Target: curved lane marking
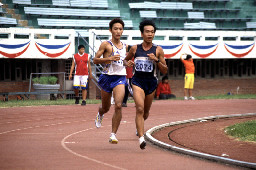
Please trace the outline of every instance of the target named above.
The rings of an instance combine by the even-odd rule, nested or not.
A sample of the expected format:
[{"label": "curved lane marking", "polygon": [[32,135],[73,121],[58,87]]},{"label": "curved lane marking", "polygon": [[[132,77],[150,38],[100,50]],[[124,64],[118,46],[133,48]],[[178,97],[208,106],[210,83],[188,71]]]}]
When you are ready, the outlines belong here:
[{"label": "curved lane marking", "polygon": [[[72,150],[66,146],[66,143],[70,143],[65,141],[67,140],[67,139],[72,136],[77,134],[91,130],[97,129],[96,128],[95,126],[94,128],[90,128],[79,131],[73,133],[68,135],[62,139],[61,144],[64,149],[73,154],[77,156],[99,164],[110,167],[116,169],[122,170],[126,170],[127,169],[123,168],[113,165],[100,161],[96,159],[94,159],[84,155],[82,155]],[[127,123],[129,122],[125,122],[123,121],[120,123]],[[109,125],[107,126],[111,126],[113,125]],[[103,125],[101,128],[104,127]]]}]

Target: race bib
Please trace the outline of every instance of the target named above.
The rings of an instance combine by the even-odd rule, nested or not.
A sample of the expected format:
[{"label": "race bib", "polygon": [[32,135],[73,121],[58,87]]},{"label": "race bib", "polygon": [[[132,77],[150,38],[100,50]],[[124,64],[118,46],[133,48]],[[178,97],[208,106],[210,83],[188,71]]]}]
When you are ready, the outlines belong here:
[{"label": "race bib", "polygon": [[136,71],[147,72],[152,72],[153,70],[153,61],[149,60],[149,58],[147,57],[136,57],[134,61],[135,61],[135,69]]},{"label": "race bib", "polygon": [[123,66],[123,60],[121,59],[117,61],[112,61],[113,66],[114,65]]},{"label": "race bib", "polygon": [[123,66],[123,62],[124,58],[122,54],[122,51],[116,51],[112,53],[113,57],[115,55],[120,55],[120,60],[116,61],[112,61],[112,64],[115,65],[119,66]]}]

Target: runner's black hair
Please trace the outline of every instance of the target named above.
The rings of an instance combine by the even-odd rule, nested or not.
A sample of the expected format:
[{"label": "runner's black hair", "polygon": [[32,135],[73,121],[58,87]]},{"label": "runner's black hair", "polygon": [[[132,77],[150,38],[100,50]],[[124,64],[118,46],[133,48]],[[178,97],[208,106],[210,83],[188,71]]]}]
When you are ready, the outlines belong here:
[{"label": "runner's black hair", "polygon": [[139,26],[139,28],[142,34],[144,31],[144,27],[148,25],[150,25],[154,27],[154,32],[156,32],[156,28],[157,30],[155,23],[151,20],[145,20],[141,22]]},{"label": "runner's black hair", "polygon": [[113,29],[112,28],[115,23],[120,23],[123,27],[124,29],[124,25],[125,25],[122,19],[118,18],[115,18],[111,20],[109,24],[109,29]]}]

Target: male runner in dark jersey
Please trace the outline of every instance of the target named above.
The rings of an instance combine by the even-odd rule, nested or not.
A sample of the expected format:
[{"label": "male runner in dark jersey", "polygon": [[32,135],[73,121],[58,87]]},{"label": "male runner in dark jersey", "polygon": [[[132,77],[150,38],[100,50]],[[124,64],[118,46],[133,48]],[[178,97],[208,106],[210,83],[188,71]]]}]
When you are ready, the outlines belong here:
[{"label": "male runner in dark jersey", "polygon": [[[140,26],[139,26],[143,40],[142,44],[134,45],[130,50],[127,56],[124,61],[125,66],[135,66],[135,73],[132,79],[133,94],[136,106],[136,119],[135,119],[137,131],[139,138],[140,148],[145,150],[146,142],[144,136],[144,121],[148,118],[150,109],[155,93],[156,87],[157,89],[156,67],[164,74],[166,74],[168,69],[164,57],[164,53],[162,48],[152,43],[156,31],[156,27],[153,21],[149,20],[145,20],[140,23]],[[134,56],[134,62],[131,60]]]}]

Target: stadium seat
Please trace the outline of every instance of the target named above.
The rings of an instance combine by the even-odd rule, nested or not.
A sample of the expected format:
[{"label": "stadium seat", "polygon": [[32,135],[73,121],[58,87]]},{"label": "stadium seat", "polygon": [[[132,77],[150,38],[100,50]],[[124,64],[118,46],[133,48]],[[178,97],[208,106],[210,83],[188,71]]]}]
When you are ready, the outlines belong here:
[{"label": "stadium seat", "polygon": [[13,3],[16,4],[25,4],[23,5],[27,4],[29,4],[27,5],[31,4],[31,0],[13,0]]},{"label": "stadium seat", "polygon": [[204,12],[188,12],[188,18],[206,18],[204,16]]},{"label": "stadium seat", "polygon": [[157,18],[157,16],[156,11],[139,11],[141,19],[142,18],[149,18],[147,17],[152,18]]},{"label": "stadium seat", "polygon": [[256,22],[246,22],[246,27],[249,28],[256,28]]},{"label": "stadium seat", "polygon": [[52,4],[55,6],[70,6],[70,1],[68,0],[52,0]]},{"label": "stadium seat", "polygon": [[108,8],[108,1],[106,0],[99,0],[95,1],[91,0],[70,0],[70,6],[79,7],[91,7],[104,8]]},{"label": "stadium seat", "polygon": [[175,2],[159,2],[161,3],[155,2],[150,2],[144,1],[146,2],[134,3],[129,3],[130,10],[131,9],[192,9],[193,7],[192,8],[192,3]]},{"label": "stadium seat", "polygon": [[13,18],[1,17],[0,18],[0,24],[5,25],[17,25],[17,20]]},{"label": "stadium seat", "polygon": [[48,8],[30,7],[24,7],[25,14],[36,15],[61,16],[68,16],[87,17],[120,17],[120,11],[118,10],[104,10],[86,9],[80,9],[62,8]]},{"label": "stadium seat", "polygon": [[63,6],[80,7],[86,7],[103,8],[108,8],[108,0],[99,0],[95,1],[91,0],[52,0],[53,5],[56,6]]},{"label": "stadium seat", "polygon": [[190,28],[201,29],[216,29],[216,24],[214,23],[200,22],[198,23],[184,23],[184,28],[189,28],[192,29]]},{"label": "stadium seat", "polygon": [[[41,26],[59,27],[85,27],[98,28],[108,28],[109,26],[109,20],[84,20],[66,19],[54,19],[38,18],[38,25]],[[133,27],[132,20],[124,20],[125,26],[125,27],[130,28],[128,27],[132,28]]]},{"label": "stadium seat", "polygon": [[[231,1],[229,0],[180,0],[178,1],[191,2],[207,2],[205,3],[214,2],[225,2],[226,3]],[[175,0],[170,0],[173,1],[177,1]]]}]

